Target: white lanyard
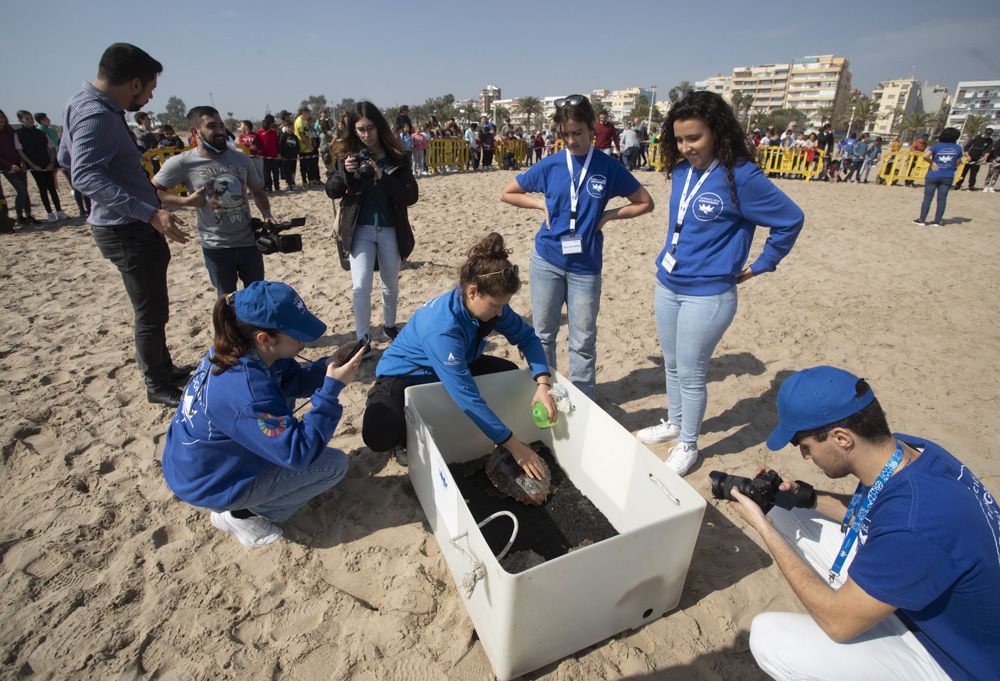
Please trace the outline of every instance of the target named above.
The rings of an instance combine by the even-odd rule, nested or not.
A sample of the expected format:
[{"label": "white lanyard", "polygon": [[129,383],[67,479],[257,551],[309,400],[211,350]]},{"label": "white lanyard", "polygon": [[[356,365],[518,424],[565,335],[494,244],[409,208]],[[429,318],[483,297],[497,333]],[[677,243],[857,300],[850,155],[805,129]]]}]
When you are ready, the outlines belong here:
[{"label": "white lanyard", "polygon": [[591,146],[580,174],[579,180],[575,185],[573,181],[573,169],[572,156],[568,148],[566,150],[566,160],[568,172],[570,180],[570,232],[574,234],[576,223],[577,207],[579,199],[579,190],[583,183],[588,170],[593,153],[594,147]]},{"label": "white lanyard", "polygon": [[674,227],[674,231],[671,241],[672,253],[677,251],[676,250],[683,224],[690,202],[697,194],[702,185],[719,163],[717,158],[700,177],[691,191],[689,192],[690,183],[693,172],[693,167],[689,167],[684,186],[680,197],[677,220]]}]

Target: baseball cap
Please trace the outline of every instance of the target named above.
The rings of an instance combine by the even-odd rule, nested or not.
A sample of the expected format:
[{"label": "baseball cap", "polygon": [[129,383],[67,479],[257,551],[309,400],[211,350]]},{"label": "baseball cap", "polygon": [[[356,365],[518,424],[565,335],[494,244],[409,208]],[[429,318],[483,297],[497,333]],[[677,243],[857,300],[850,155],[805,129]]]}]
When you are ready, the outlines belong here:
[{"label": "baseball cap", "polygon": [[310,342],[320,337],[326,330],[326,325],[307,310],[306,306],[293,288],[284,283],[265,281],[257,281],[232,295],[233,305],[237,318],[248,324],[259,328],[276,329],[302,342]]},{"label": "baseball cap", "polygon": [[765,442],[770,450],[777,451],[787,445],[797,432],[815,429],[837,422],[861,410],[875,400],[874,391],[869,388],[859,395],[857,385],[862,379],[844,370],[828,366],[818,366],[797,372],[784,382],[778,392],[777,404],[779,423]]}]

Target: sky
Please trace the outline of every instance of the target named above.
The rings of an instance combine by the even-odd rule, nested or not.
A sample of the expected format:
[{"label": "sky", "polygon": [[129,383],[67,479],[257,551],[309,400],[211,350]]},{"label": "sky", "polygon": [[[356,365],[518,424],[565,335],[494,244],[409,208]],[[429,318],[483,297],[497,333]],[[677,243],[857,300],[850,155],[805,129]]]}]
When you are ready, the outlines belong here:
[{"label": "sky", "polygon": [[178,95],[188,107],[213,103],[223,113],[258,120],[266,110],[294,109],[306,96],[323,94],[333,104],[344,98],[369,99],[384,108],[449,93],[460,99],[474,98],[487,83],[501,87],[503,98],[589,93],[592,89],[658,85],[658,100],[675,84],[730,72],[734,66],[789,62],[798,56],[832,54],[849,58],[853,86],[869,93],[879,80],[908,77],[945,84],[953,95],[958,80],[1000,80],[1000,2],[854,1],[818,3],[760,2],[641,0],[620,3],[580,0],[573,4],[515,0],[491,3],[436,0],[346,2],[328,1],[197,3],[193,2],[149,3],[112,0],[52,0],[43,7],[6,0],[1,10],[4,38],[0,43],[0,107],[12,120],[17,109],[47,112],[53,121],[61,124],[64,105],[85,80],[93,80],[101,53],[111,42],[132,42],[165,65],[148,110],[161,113],[169,96]]}]

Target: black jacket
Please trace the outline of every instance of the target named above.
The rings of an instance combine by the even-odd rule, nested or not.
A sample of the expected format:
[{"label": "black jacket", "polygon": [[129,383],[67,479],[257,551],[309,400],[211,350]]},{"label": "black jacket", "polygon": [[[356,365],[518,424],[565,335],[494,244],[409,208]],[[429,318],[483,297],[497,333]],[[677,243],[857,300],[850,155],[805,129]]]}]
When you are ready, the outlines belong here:
[{"label": "black jacket", "polygon": [[[395,169],[391,172],[383,173],[379,185],[389,197],[400,257],[405,260],[411,253],[415,244],[413,233],[408,219],[407,207],[415,204],[418,198],[418,185],[412,173],[412,165],[408,154],[398,161],[393,160],[391,155],[386,157]],[[362,202],[362,193],[364,182],[357,173],[349,173],[344,169],[345,158],[340,158],[334,171],[329,174],[325,187],[327,195],[332,199],[341,199],[339,226],[340,237],[345,249],[350,253],[354,230]]]}]

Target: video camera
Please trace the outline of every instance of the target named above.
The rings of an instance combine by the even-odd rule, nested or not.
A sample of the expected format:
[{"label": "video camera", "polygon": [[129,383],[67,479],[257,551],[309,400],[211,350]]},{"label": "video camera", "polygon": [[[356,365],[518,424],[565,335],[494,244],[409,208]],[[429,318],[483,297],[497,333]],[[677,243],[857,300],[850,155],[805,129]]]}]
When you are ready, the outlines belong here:
[{"label": "video camera", "polygon": [[731,490],[734,486],[741,494],[751,499],[766,513],[775,505],[788,510],[795,507],[810,508],[815,504],[815,492],[813,486],[798,480],[798,493],[780,491],[779,487],[783,479],[774,470],[768,470],[751,479],[718,471],[710,471],[711,489],[714,498],[732,501]]},{"label": "video camera", "polygon": [[291,228],[304,226],[306,217],[299,217],[284,222],[272,224],[256,218],[251,218],[251,223],[257,248],[263,255],[298,252],[302,250],[301,234],[282,234],[280,233]]}]

